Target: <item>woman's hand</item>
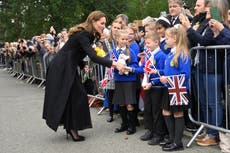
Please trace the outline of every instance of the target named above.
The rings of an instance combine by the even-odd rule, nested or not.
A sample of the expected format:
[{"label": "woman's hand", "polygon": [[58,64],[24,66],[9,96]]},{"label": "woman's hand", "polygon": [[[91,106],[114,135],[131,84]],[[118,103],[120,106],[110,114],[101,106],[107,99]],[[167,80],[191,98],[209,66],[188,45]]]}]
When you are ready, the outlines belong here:
[{"label": "woman's hand", "polygon": [[132,72],[132,68],[127,66],[124,66],[123,70],[125,71],[123,72]]},{"label": "woman's hand", "polygon": [[212,19],[209,21],[209,25],[214,34],[214,37],[218,36],[221,30],[222,31],[224,29],[224,25],[220,22],[214,19]]},{"label": "woman's hand", "polygon": [[209,24],[211,26],[215,27],[218,31],[222,31],[224,29],[224,25],[220,22],[214,19],[210,19]]},{"label": "woman's hand", "polygon": [[123,71],[124,65],[119,63],[115,61],[113,61],[112,65],[116,67],[116,69],[120,70],[118,71]]},{"label": "woman's hand", "polygon": [[186,16],[182,14],[180,14],[179,17],[181,24],[187,29],[189,29],[191,26],[191,24],[187,17],[188,16]]}]

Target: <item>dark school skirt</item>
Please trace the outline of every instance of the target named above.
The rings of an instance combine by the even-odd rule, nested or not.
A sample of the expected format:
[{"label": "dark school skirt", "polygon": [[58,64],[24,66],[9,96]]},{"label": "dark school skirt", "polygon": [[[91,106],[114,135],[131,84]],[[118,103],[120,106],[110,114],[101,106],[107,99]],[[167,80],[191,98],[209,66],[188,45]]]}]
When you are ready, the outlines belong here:
[{"label": "dark school skirt", "polygon": [[163,95],[162,98],[163,96],[162,105],[162,109],[164,109],[168,111],[174,112],[178,112],[189,109],[190,107],[191,109],[191,102],[189,92],[187,93],[186,97],[188,100],[189,101],[187,105],[170,105],[170,99],[171,101],[169,94],[168,89],[166,86],[163,90],[165,91],[163,91]]},{"label": "dark school skirt", "polygon": [[136,98],[136,82],[115,82],[115,89],[113,99],[113,104],[125,105],[128,104],[135,104],[137,103]]}]

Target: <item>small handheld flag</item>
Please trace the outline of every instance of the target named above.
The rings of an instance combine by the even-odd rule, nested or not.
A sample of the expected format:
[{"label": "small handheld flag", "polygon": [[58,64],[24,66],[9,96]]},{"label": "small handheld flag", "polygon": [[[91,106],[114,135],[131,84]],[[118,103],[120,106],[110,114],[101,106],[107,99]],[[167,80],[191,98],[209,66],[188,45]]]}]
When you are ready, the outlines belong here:
[{"label": "small handheld flag", "polygon": [[170,99],[170,105],[173,106],[177,106],[188,105],[189,101],[187,97],[188,95],[187,90],[185,84],[185,76],[184,74],[182,75],[178,75],[168,76],[167,78],[169,87],[168,88],[169,95]]}]

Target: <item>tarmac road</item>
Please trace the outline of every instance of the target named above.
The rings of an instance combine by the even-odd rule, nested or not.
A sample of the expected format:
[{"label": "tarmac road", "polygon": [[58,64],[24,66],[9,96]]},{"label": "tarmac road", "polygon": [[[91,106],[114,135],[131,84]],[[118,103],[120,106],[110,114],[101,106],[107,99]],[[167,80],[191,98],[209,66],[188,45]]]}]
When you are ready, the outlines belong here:
[{"label": "tarmac road", "polygon": [[[0,143],[0,153],[159,153],[163,152],[160,146],[150,146],[145,142],[139,140],[139,138],[145,131],[143,126],[137,128],[137,133],[128,137],[125,133],[117,134],[113,132],[116,127],[119,127],[120,119],[118,115],[115,116],[115,121],[111,123],[107,123],[106,120],[108,113],[103,111],[102,115],[96,115],[100,108],[91,108],[91,113],[93,125],[94,127],[91,129],[80,131],[80,134],[86,137],[86,141],[82,142],[73,142],[70,137],[66,139],[65,131],[60,127],[56,133],[46,126],[45,122],[42,118],[42,110],[43,106],[44,90],[40,88],[37,88],[37,85],[30,85],[24,82],[26,80],[18,80],[10,75],[2,69],[0,69]],[[220,153],[220,150],[218,146],[208,147],[200,147],[193,143],[191,147],[179,152],[188,153]],[[186,145],[190,138],[189,134],[184,134],[184,145]]]}]

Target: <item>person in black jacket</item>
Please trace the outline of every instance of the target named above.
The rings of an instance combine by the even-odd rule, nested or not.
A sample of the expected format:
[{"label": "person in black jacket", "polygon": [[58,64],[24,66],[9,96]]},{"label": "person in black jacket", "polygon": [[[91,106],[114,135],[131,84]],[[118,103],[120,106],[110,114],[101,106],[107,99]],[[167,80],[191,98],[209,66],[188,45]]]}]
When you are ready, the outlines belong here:
[{"label": "person in black jacket", "polygon": [[[209,4],[209,0],[197,0],[194,8],[195,14],[191,23],[191,27],[198,33],[202,35],[203,34],[204,34],[207,27],[209,26],[208,23],[210,19],[205,17],[207,13],[206,8]],[[197,73],[198,67],[198,63],[197,59],[198,57],[198,53],[195,51],[197,50],[192,50],[191,55],[192,62],[191,69],[191,90],[192,110],[192,116],[196,119],[198,119],[198,85],[199,79]],[[189,119],[187,114],[186,117],[187,115],[186,121],[187,119],[186,126],[186,130],[193,132],[196,131],[196,127]],[[191,48],[197,46],[198,44],[191,39],[190,40],[190,46]]]},{"label": "person in black jacket", "polygon": [[48,126],[55,131],[57,131],[58,126],[63,123],[64,127],[68,135],[69,133],[74,141],[82,141],[86,139],[78,134],[78,130],[82,130],[88,128],[92,128],[92,126],[88,102],[87,94],[81,81],[81,78],[77,71],[78,67],[83,67],[83,60],[87,55],[93,62],[101,64],[108,67],[114,66],[121,71],[122,65],[114,61],[108,60],[97,56],[92,46],[93,42],[95,42],[102,32],[105,26],[107,20],[106,16],[103,12],[99,11],[92,11],[89,15],[85,22],[75,26],[70,29],[69,34],[69,39],[56,56],[50,64],[47,70],[46,81],[46,86],[44,103],[43,114],[43,119],[45,119]]},{"label": "person in black jacket", "polygon": [[180,24],[181,23],[179,17],[179,16],[181,13],[187,16],[190,21],[192,20],[192,17],[186,13],[186,11],[184,7],[184,3],[183,0],[168,0],[169,14],[168,16],[167,14],[167,17],[171,24],[173,26],[177,24]]},{"label": "person in black jacket", "polygon": [[[223,52],[217,51],[219,52],[215,53],[215,49],[210,49],[209,51],[205,50],[201,50],[198,52],[197,64],[199,64],[198,70],[199,72],[199,85],[198,83],[199,91],[200,96],[198,100],[200,101],[200,110],[202,122],[206,122],[206,123],[220,127],[222,127],[223,115],[222,103],[221,96],[222,94],[221,87],[223,79],[224,70],[223,67],[224,56]],[[224,27],[228,29],[227,16],[228,7],[229,5],[227,0],[222,0],[220,1],[211,1],[209,5],[206,8],[206,18],[209,19],[208,25],[202,34],[199,33],[192,28],[187,18],[183,17],[181,22],[187,29],[188,38],[190,39],[190,42],[196,43],[202,45],[200,46],[217,45],[222,44],[223,38],[222,34],[218,35],[217,33],[221,30],[216,31],[216,27],[214,27],[216,20],[212,19],[216,16],[212,16],[211,9],[216,7],[219,14]],[[207,128],[206,130],[206,134],[196,140],[198,145],[203,146],[217,145],[218,143],[217,138],[218,140],[218,131],[213,129]],[[195,62],[196,64],[196,57]]]}]

